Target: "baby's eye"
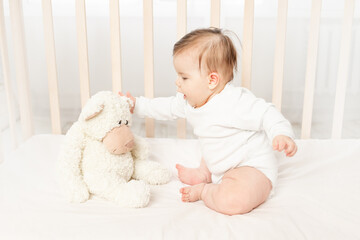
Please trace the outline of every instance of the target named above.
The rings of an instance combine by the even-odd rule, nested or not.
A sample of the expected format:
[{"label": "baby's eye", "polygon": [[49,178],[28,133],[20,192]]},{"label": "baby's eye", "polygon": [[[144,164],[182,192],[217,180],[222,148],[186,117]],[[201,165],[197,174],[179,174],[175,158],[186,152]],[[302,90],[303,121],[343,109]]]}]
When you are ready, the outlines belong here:
[{"label": "baby's eye", "polygon": [[187,80],[189,78],[182,77],[183,80]]}]

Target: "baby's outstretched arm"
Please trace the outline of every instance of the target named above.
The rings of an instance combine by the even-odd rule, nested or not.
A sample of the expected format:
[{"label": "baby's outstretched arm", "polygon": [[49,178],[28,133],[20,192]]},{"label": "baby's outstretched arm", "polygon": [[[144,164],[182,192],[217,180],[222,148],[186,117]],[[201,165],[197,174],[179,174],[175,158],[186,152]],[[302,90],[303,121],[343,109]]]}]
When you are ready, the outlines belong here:
[{"label": "baby's outstretched arm", "polygon": [[276,150],[280,152],[283,151],[285,152],[287,157],[292,157],[297,151],[297,146],[295,142],[290,137],[283,135],[279,135],[275,137],[274,138],[272,144],[274,150]]},{"label": "baby's outstretched arm", "polygon": [[182,94],[178,93],[176,96],[168,97],[163,97],[149,98],[140,96],[135,98],[127,91],[126,95],[119,91],[119,96],[125,96],[131,99],[134,103],[132,108],[130,110],[131,113],[136,113],[139,117],[143,118],[147,117],[152,118],[158,120],[173,120],[180,117],[185,118],[185,109],[186,104]]},{"label": "baby's outstretched arm", "polygon": [[125,93],[127,94],[125,95],[121,92],[118,92],[120,96],[125,96],[131,99],[133,102],[133,106],[130,110],[131,113],[135,112],[134,111],[135,106],[136,102],[136,98],[132,96],[129,92]]}]

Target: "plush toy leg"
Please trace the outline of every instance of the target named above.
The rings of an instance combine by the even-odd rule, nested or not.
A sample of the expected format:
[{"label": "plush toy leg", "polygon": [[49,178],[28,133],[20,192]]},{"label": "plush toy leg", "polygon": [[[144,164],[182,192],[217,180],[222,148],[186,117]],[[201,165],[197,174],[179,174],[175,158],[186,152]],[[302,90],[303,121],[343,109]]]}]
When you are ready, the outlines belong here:
[{"label": "plush toy leg", "polygon": [[103,176],[98,182],[96,187],[90,190],[93,193],[113,202],[117,203],[120,207],[132,207],[136,208],[140,207],[144,207],[148,204],[150,197],[150,188],[145,182],[141,181],[132,180],[128,182],[115,176],[112,176],[115,178],[111,178],[111,174],[110,176]]},{"label": "plush toy leg", "polygon": [[90,194],[81,174],[80,166],[82,155],[82,147],[85,140],[83,139],[85,138],[78,123],[75,123],[69,130],[66,135],[66,139],[62,148],[60,152],[59,157],[58,167],[60,179],[60,183],[67,199],[71,202],[78,203],[84,202],[89,199]]},{"label": "plush toy leg", "polygon": [[150,184],[154,185],[157,184],[164,184],[170,181],[171,174],[168,169],[167,169],[158,163],[153,161],[143,160],[136,160],[134,163],[134,173],[132,177],[135,179],[143,180]]},{"label": "plush toy leg", "polygon": [[87,187],[84,183],[82,179],[77,179],[74,177],[70,175],[67,180],[65,184],[64,182],[63,185],[67,184],[67,186],[63,188],[63,192],[64,191],[68,201],[71,202],[76,203],[80,203],[84,202],[88,200],[90,196],[90,194]]}]

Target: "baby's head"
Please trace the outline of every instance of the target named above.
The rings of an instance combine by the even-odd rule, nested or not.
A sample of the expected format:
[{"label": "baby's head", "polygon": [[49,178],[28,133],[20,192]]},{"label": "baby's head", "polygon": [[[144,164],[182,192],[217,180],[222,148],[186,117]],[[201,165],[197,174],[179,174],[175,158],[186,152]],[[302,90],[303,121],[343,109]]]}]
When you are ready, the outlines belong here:
[{"label": "baby's head", "polygon": [[195,30],[187,34],[178,41],[174,46],[173,52],[174,66],[178,74],[176,82],[179,92],[183,93],[188,102],[194,107],[200,107],[206,103],[209,99],[221,91],[227,83],[233,79],[234,70],[237,70],[237,55],[236,50],[230,38],[224,34],[222,30],[217,28],[208,28]]}]

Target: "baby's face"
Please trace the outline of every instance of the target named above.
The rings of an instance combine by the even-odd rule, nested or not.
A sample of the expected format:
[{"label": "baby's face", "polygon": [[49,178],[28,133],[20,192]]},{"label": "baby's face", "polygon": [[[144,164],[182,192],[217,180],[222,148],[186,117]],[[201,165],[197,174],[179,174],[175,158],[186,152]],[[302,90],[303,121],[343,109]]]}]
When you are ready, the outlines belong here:
[{"label": "baby's face", "polygon": [[175,69],[178,75],[177,79],[175,83],[177,87],[177,91],[183,94],[188,103],[195,108],[201,107],[208,101],[210,96],[212,92],[209,88],[209,82],[208,77],[205,70],[200,72],[199,68],[198,57],[190,51],[185,51],[179,54],[174,57],[173,61]]}]

